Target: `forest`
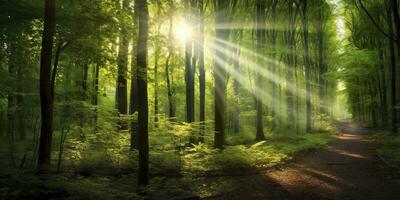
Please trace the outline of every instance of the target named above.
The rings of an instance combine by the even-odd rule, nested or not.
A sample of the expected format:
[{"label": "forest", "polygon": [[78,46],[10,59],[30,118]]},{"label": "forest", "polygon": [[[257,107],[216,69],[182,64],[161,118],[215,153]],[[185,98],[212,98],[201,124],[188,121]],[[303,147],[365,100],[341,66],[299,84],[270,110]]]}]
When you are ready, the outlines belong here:
[{"label": "forest", "polygon": [[225,200],[270,199],[329,200],[400,199],[400,115],[400,1],[395,0],[0,0],[0,200],[45,200],[49,199],[116,200],[138,199],[175,200],[218,199]]}]

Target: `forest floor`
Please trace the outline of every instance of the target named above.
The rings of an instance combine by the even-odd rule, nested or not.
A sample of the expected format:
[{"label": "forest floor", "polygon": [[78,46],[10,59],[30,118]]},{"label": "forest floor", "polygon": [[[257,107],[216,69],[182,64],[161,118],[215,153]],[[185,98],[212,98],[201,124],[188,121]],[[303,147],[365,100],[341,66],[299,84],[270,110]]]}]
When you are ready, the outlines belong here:
[{"label": "forest floor", "polygon": [[[369,130],[351,122],[341,122],[341,133],[327,147],[321,143],[325,144],[329,141],[325,137],[315,135],[307,140],[299,138],[270,138],[269,144],[275,144],[274,148],[289,146],[289,151],[304,152],[299,154],[295,153],[293,160],[289,159],[286,164],[281,164],[284,160],[271,167],[264,168],[242,167],[235,166],[231,169],[220,170],[181,176],[177,176],[173,173],[169,176],[154,176],[146,193],[138,194],[135,188],[136,182],[136,173],[118,174],[93,174],[85,176],[73,173],[68,173],[39,177],[30,171],[11,170],[10,172],[0,170],[0,199],[57,199],[62,200],[83,199],[87,200],[96,199],[149,199],[162,200],[166,199],[179,200],[301,200],[393,200],[400,199],[400,172],[398,165],[390,166],[382,158],[377,156],[377,150],[386,147],[384,152],[388,155],[399,155],[400,139],[378,135],[373,135]],[[309,145],[301,146],[305,141]],[[260,159],[266,159],[262,153]],[[296,140],[300,144],[293,144]],[[304,148],[308,151],[299,151]],[[377,138],[381,138],[382,144]]]},{"label": "forest floor", "polygon": [[380,158],[376,156],[375,152],[377,144],[368,136],[368,130],[356,124],[348,122],[341,123],[342,134],[337,136],[337,140],[327,148],[320,150],[303,154],[299,156],[293,161],[280,167],[280,168],[244,176],[238,176],[207,178],[206,182],[221,185],[225,188],[230,188],[222,193],[216,194],[202,199],[270,199],[274,199],[331,200],[356,200],[360,199],[383,200],[387,199],[389,200],[400,199],[400,179],[390,179],[388,173],[389,169]]}]

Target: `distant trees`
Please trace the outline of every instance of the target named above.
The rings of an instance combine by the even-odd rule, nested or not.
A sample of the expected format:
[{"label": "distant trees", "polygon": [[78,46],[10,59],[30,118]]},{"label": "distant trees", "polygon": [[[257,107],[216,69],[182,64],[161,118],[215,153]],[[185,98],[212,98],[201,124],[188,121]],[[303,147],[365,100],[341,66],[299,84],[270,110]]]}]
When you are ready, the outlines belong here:
[{"label": "distant trees", "polygon": [[[393,134],[397,133],[398,114],[397,107],[398,103],[397,66],[396,60],[400,58],[400,55],[396,55],[396,45],[398,48],[398,34],[397,29],[399,21],[398,0],[387,0],[374,2],[360,0],[356,2],[349,2],[345,1],[346,5],[355,7],[353,14],[348,17],[348,24],[351,35],[348,37],[351,43],[356,49],[348,49],[346,54],[355,56],[359,58],[365,58],[357,61],[352,60],[352,56],[347,57],[346,61],[347,73],[346,81],[349,92],[350,108],[356,120],[362,121],[373,126],[381,126],[386,128],[387,119],[390,119],[390,130]],[[373,26],[376,28],[365,31],[366,26]],[[385,88],[390,88],[389,94]],[[386,10],[386,12],[381,12],[381,10]],[[367,57],[371,59],[364,59]]]}]

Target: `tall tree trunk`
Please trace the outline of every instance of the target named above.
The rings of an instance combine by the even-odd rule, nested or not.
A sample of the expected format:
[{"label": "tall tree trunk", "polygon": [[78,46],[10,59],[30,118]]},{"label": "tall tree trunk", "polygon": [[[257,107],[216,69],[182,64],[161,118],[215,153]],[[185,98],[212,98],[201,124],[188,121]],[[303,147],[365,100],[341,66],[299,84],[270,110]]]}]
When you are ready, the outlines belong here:
[{"label": "tall tree trunk", "polygon": [[147,2],[146,0],[135,0],[135,8],[138,13],[139,27],[139,32],[138,41],[137,52],[138,94],[139,98],[138,105],[138,132],[139,130],[138,141],[139,159],[138,184],[141,185],[149,185],[149,152],[148,129],[148,103],[147,80],[147,50],[148,28],[148,18],[149,16]]},{"label": "tall tree trunk", "polygon": [[199,44],[198,46],[199,58],[199,90],[200,113],[199,119],[200,121],[200,135],[199,142],[204,142],[205,120],[205,103],[206,81],[205,65],[204,54],[204,4],[203,0],[199,0],[198,3],[199,10],[200,14],[199,17],[200,21]]},{"label": "tall tree trunk", "polygon": [[326,64],[325,65],[324,46],[325,39],[324,32],[324,26],[323,22],[324,14],[322,9],[318,9],[318,15],[321,20],[317,22],[317,31],[318,51],[318,66],[319,72],[318,76],[319,86],[319,97],[320,105],[319,112],[322,114],[328,114],[326,100],[327,81],[324,76],[324,75],[327,71]]},{"label": "tall tree trunk", "polygon": [[[157,44],[155,44],[154,64],[154,124],[155,128],[158,128],[158,124],[159,118],[158,120],[159,110],[159,105],[158,88],[158,68],[159,52],[159,48]],[[156,43],[158,43],[157,41]]]},{"label": "tall tree trunk", "polygon": [[27,116],[24,109],[24,98],[23,94],[24,90],[23,81],[24,78],[22,69],[23,67],[22,65],[18,67],[17,74],[17,89],[18,93],[16,96],[16,106],[17,120],[19,136],[20,139],[23,140],[26,138],[26,118]]},{"label": "tall tree trunk", "polygon": [[[398,57],[399,61],[400,59],[400,19],[398,5],[398,1],[396,0],[391,0],[392,14],[394,23],[395,35],[393,32],[392,36],[396,35],[396,40]],[[395,96],[394,98],[394,107],[395,105],[393,112],[394,112],[393,116],[396,118],[392,121],[395,125],[393,128],[393,132],[396,133],[397,131],[397,100]],[[395,79],[396,75],[395,71],[393,71],[392,78]],[[397,80],[391,80],[395,82]],[[395,90],[397,89],[395,88],[394,88]]]},{"label": "tall tree trunk", "polygon": [[306,90],[306,130],[307,132],[311,132],[312,128],[312,119],[311,88],[311,82],[310,84],[311,78],[311,69],[309,53],[308,29],[308,0],[303,0],[302,3],[302,12],[303,16],[302,16],[304,47],[305,54],[304,57],[305,70]]},{"label": "tall tree trunk", "polygon": [[[88,72],[89,66],[86,62],[83,66],[82,71],[82,77],[81,88],[82,86],[81,95],[82,100],[84,103],[87,99],[88,90],[87,92],[88,86],[87,88]],[[84,123],[86,123],[85,116],[85,107],[83,103],[80,114],[80,132],[81,138],[84,138],[84,133],[83,131]]]},{"label": "tall tree trunk", "polygon": [[[185,43],[185,71],[186,93],[186,122],[190,123],[194,122],[195,111],[194,106],[194,72],[192,60],[193,58],[193,42],[192,38],[188,37],[187,36]],[[191,0],[186,0],[185,3],[186,10],[188,10],[192,11],[191,6]],[[187,15],[188,20],[187,23],[190,24],[192,23],[192,12],[189,12],[188,17]]]},{"label": "tall tree trunk", "polygon": [[[238,134],[240,130],[240,126],[239,122],[240,116],[240,98],[239,94],[240,90],[240,83],[237,79],[233,79],[233,90],[234,102],[234,106],[232,115],[232,119],[233,133]],[[235,73],[239,73],[240,67],[240,61],[241,49],[239,48],[232,48],[237,52],[234,52],[235,54],[236,59],[233,60],[233,67],[235,71]],[[238,33],[238,37],[236,38],[238,43],[243,40],[242,39],[243,35],[243,30],[240,30],[236,33]]]},{"label": "tall tree trunk", "polygon": [[41,129],[39,146],[38,163],[38,167],[39,171],[44,173],[49,171],[51,156],[51,147],[53,127],[52,128],[53,116],[53,108],[54,104],[51,89],[51,77],[52,55],[53,44],[56,22],[55,16],[56,12],[56,0],[45,0],[44,19],[44,28],[42,38],[42,42],[40,68],[40,91],[41,113]]},{"label": "tall tree trunk", "polygon": [[379,72],[380,72],[378,76],[380,76],[380,83],[381,81],[380,87],[381,107],[381,111],[382,125],[385,126],[387,125],[387,121],[388,121],[387,117],[388,113],[387,106],[387,90],[386,85],[387,87],[386,80],[385,66],[384,53],[384,47],[382,46],[379,51],[379,57],[380,63]]},{"label": "tall tree trunk", "polygon": [[[129,114],[132,115],[136,112],[138,112],[138,104],[139,100],[138,91],[138,77],[137,54],[137,50],[136,48],[132,48],[131,61],[131,80],[130,95],[130,99]],[[138,149],[138,119],[131,119],[130,122],[130,138],[130,148],[131,150],[136,149]],[[131,38],[137,38],[137,36],[135,35]],[[133,34],[138,34],[134,32]]]},{"label": "tall tree trunk", "polygon": [[[271,48],[272,52],[271,54],[271,58],[273,62],[271,64],[271,73],[276,76],[276,67],[277,69],[276,60],[276,54],[277,56],[276,50],[277,32],[276,28],[277,16],[276,8],[277,9],[278,0],[274,0],[270,3],[272,3],[271,8],[271,16],[272,22],[271,20],[272,25],[271,30]],[[277,98],[280,98],[277,94],[277,86],[276,82],[272,81],[270,83],[272,87],[272,93],[273,97],[271,105],[271,115],[272,119],[271,126],[271,131],[275,130],[277,122],[276,110],[279,108],[276,106]]]},{"label": "tall tree trunk", "polygon": [[[215,125],[214,146],[215,148],[222,149],[224,145],[225,141],[225,106],[226,80],[226,57],[224,53],[226,49],[226,44],[222,43],[217,44],[219,48],[215,54],[216,58],[214,61],[214,67],[213,71],[215,84],[214,93],[214,102],[215,112],[214,121]],[[215,17],[216,36],[217,40],[227,41],[229,37],[229,30],[217,28],[218,25],[226,23],[228,21],[226,16],[229,2],[226,0],[215,0],[215,11],[216,19]]]},{"label": "tall tree trunk", "polygon": [[9,148],[10,164],[13,168],[15,165],[14,154],[15,132],[15,111],[16,107],[15,88],[14,84],[16,81],[16,72],[15,59],[17,59],[17,55],[15,57],[16,45],[14,42],[10,43],[11,55],[8,68],[8,78],[10,83],[8,91],[7,101],[7,134],[10,144]]},{"label": "tall tree trunk", "polygon": [[[128,31],[123,23],[120,30],[119,41],[118,57],[117,61],[118,67],[117,88],[116,95],[117,99],[116,103],[117,105],[117,109],[119,114],[126,115],[128,110],[127,105],[128,105],[127,98],[127,66],[129,46]],[[129,0],[123,0],[122,6],[121,13],[125,13],[126,10],[129,9]],[[119,123],[119,129],[123,130],[127,129],[127,124],[121,120]]]},{"label": "tall tree trunk", "polygon": [[[257,47],[258,53],[261,54],[265,44],[265,27],[264,29],[266,16],[265,15],[266,6],[264,1],[260,0],[256,1],[256,27]],[[257,112],[256,123],[256,141],[260,141],[265,140],[265,138],[263,128],[263,107],[262,96],[257,94],[255,94],[256,98],[256,108]],[[260,90],[263,86],[263,80],[262,75],[259,74],[259,72],[256,72],[256,81],[255,88]],[[258,62],[258,67],[262,67],[263,63],[261,59],[259,57]]]},{"label": "tall tree trunk", "polygon": [[[391,84],[391,104],[390,108],[391,112],[391,133],[396,135],[397,131],[397,111],[396,106],[397,102],[396,79],[396,63],[395,46],[394,48],[395,42],[389,39],[389,44],[390,60],[390,64]],[[388,10],[388,20],[389,34],[393,39],[394,33],[392,19],[393,16],[392,11]]]},{"label": "tall tree trunk", "polygon": [[[289,87],[295,80],[294,81],[295,63],[295,57],[294,52],[296,44],[296,25],[297,11],[298,10],[294,11],[293,6],[293,0],[289,1],[288,2],[288,7],[289,19],[288,30],[285,31],[286,37],[286,44],[288,44],[289,48],[289,52],[286,54],[288,67],[287,68],[287,75],[286,79],[287,87]],[[288,121],[290,122],[294,122],[295,127],[297,127],[297,122],[295,118],[294,109],[295,111],[294,104],[295,95],[292,88],[286,88],[287,107],[287,111]],[[296,89],[297,87],[297,80],[296,82]]]},{"label": "tall tree trunk", "polygon": [[97,63],[96,62],[95,68],[94,89],[95,91],[93,95],[93,104],[95,108],[95,112],[94,119],[95,131],[93,132],[97,133],[98,129],[98,103],[99,85],[99,79],[100,65]]},{"label": "tall tree trunk", "polygon": [[[170,122],[171,122],[175,121],[176,115],[176,108],[174,99],[174,95],[172,83],[170,75],[171,59],[172,57],[173,59],[174,52],[174,48],[173,41],[174,37],[173,28],[174,24],[173,17],[171,14],[169,17],[170,25],[169,23],[168,43],[168,54],[165,65],[165,73],[167,86],[168,104],[168,114]],[[175,10],[174,2],[173,0],[169,0],[168,2],[170,7],[171,8],[169,8],[171,12]]]}]

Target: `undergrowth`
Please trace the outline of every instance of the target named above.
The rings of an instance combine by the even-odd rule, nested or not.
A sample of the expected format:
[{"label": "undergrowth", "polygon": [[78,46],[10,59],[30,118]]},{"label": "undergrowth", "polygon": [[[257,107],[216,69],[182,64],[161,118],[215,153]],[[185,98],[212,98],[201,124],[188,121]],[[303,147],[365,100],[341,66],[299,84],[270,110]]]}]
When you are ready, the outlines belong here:
[{"label": "undergrowth", "polygon": [[252,168],[262,168],[274,166],[292,158],[295,154],[306,151],[323,147],[329,143],[333,138],[330,134],[311,134],[303,135],[283,134],[285,135],[271,134],[273,135],[268,135],[266,140],[261,142],[250,145],[242,145],[228,146],[222,151],[211,149],[204,144],[196,145],[189,153],[184,156],[183,160],[185,160],[185,169],[191,172],[195,172],[221,170],[228,170]]},{"label": "undergrowth", "polygon": [[377,149],[377,153],[382,156],[396,164],[400,166],[400,136],[395,136],[391,135],[388,133],[381,132],[379,133],[373,134],[372,137],[379,145]]}]

